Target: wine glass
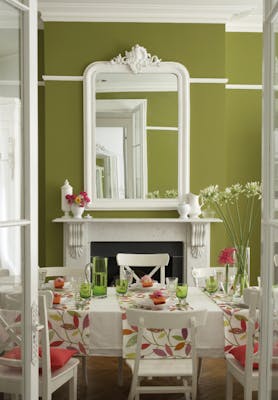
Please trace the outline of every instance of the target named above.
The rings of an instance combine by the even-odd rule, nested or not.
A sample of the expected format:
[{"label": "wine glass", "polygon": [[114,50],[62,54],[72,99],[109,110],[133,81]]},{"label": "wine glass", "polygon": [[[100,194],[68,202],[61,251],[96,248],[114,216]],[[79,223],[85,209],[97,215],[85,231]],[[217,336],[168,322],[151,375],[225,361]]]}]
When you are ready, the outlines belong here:
[{"label": "wine glass", "polygon": [[169,293],[170,299],[172,299],[173,301],[175,294],[176,290],[178,281],[178,278],[176,277],[167,277],[166,280],[166,287]]},{"label": "wine glass", "polygon": [[186,305],[186,300],[188,292],[188,284],[186,283],[178,283],[176,289],[176,297],[177,297],[179,302],[178,304],[179,306]]}]

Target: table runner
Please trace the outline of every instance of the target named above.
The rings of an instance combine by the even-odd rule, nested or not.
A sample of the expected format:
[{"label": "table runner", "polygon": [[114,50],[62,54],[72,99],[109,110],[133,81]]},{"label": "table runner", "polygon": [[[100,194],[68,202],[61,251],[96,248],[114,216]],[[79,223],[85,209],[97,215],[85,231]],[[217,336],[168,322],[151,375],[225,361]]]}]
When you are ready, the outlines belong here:
[{"label": "table runner", "polygon": [[[247,334],[247,328],[248,316],[249,310],[243,305],[232,304],[230,300],[225,300],[221,294],[215,294],[211,295],[207,295],[220,307],[223,312],[224,333],[225,343],[224,351],[228,353],[230,351],[235,347],[246,344]],[[254,336],[255,341],[259,341],[259,324],[257,321],[256,327],[255,338]]]}]

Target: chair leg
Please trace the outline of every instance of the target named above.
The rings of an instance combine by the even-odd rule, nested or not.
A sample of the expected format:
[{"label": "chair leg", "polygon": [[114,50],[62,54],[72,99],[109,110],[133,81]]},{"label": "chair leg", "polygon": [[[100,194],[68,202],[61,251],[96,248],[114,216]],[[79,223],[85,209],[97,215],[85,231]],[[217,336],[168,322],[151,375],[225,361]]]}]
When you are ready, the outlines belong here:
[{"label": "chair leg", "polygon": [[252,400],[252,393],[251,382],[249,383],[251,384],[246,384],[244,386],[244,400]]},{"label": "chair leg", "polygon": [[82,357],[82,370],[84,381],[86,386],[88,386],[88,381],[87,366],[87,356],[83,356],[85,357]]},{"label": "chair leg", "polygon": [[130,391],[128,396],[128,400],[133,400],[135,396],[136,388],[137,384],[137,380],[133,378],[135,377],[133,376],[131,384]]},{"label": "chair leg", "polygon": [[69,400],[77,400],[77,367],[75,367],[73,371],[73,376],[69,381]]},{"label": "chair leg", "polygon": [[203,360],[202,358],[198,358],[198,364],[197,381],[199,384],[199,381],[201,374]]},{"label": "chair leg", "polygon": [[118,357],[118,386],[123,386],[123,359],[122,357]]},{"label": "chair leg", "polygon": [[232,400],[233,396],[233,377],[231,373],[227,370],[226,381],[226,400]]}]

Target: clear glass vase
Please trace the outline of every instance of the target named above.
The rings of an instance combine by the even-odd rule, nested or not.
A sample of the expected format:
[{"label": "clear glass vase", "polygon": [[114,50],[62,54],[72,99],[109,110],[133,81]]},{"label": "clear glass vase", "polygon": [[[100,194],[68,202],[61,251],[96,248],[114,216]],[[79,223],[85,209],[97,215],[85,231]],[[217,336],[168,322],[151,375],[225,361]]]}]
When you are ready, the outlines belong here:
[{"label": "clear glass vase", "polygon": [[234,291],[234,296],[238,297],[242,297],[243,296],[243,292],[245,288],[249,287],[249,247],[241,246],[237,247],[236,248],[236,262],[237,270],[233,285]]}]

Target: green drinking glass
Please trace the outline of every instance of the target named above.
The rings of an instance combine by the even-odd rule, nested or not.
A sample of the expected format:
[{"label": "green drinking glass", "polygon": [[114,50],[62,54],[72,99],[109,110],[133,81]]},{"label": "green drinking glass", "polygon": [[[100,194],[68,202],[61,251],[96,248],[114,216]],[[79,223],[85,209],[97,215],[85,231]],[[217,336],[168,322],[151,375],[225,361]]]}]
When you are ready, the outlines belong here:
[{"label": "green drinking glass", "polygon": [[80,297],[86,299],[91,297],[91,284],[86,282],[84,282],[80,284],[80,290],[79,288]]},{"label": "green drinking glass", "polygon": [[213,294],[213,293],[217,292],[218,288],[218,281],[214,276],[210,276],[206,281],[206,289],[209,294]]},{"label": "green drinking glass", "polygon": [[176,298],[177,296],[179,303],[177,304],[181,305],[185,305],[186,304],[186,300],[188,292],[188,284],[186,283],[178,283],[177,287],[176,288]]},{"label": "green drinking glass", "polygon": [[126,279],[116,279],[116,283],[115,281],[116,287],[116,293],[121,296],[125,294],[126,294],[128,287],[128,280]]}]

